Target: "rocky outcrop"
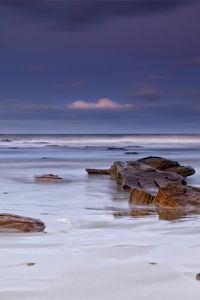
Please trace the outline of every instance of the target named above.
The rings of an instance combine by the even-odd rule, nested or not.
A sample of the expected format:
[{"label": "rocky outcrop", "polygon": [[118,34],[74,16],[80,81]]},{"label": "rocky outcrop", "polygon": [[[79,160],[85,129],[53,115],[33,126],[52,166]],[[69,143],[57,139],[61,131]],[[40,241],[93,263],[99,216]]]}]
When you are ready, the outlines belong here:
[{"label": "rocky outcrop", "polygon": [[0,214],[0,231],[7,232],[43,232],[45,228],[45,224],[41,221],[37,219],[30,218],[17,215],[9,214]]},{"label": "rocky outcrop", "polygon": [[160,219],[175,219],[192,211],[200,211],[200,188],[188,186],[185,178],[195,173],[195,170],[189,166],[181,166],[178,162],[160,157],[151,156],[134,161],[118,161],[114,162],[110,169],[103,170],[93,169],[87,169],[88,174],[109,174],[111,177],[121,188],[130,190],[130,196],[129,201],[131,210],[127,212],[123,212],[118,214],[125,214],[135,215],[140,213],[140,210],[132,209],[131,207],[138,206],[150,207],[147,211],[141,210],[143,215],[144,214],[152,213],[152,206],[154,212],[158,214]]},{"label": "rocky outcrop", "polygon": [[35,182],[38,183],[58,183],[63,181],[63,178],[59,177],[58,175],[48,174],[42,174],[44,175],[35,176],[34,179],[35,177]]}]

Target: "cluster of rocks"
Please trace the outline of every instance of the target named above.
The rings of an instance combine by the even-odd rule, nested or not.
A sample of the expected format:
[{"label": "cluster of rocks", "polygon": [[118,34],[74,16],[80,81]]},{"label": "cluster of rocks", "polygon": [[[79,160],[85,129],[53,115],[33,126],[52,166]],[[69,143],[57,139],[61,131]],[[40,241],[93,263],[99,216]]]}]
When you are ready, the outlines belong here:
[{"label": "cluster of rocks", "polygon": [[[129,202],[130,206],[154,206],[161,216],[165,215],[166,208],[168,212],[176,211],[190,211],[199,208],[200,210],[200,188],[188,186],[185,178],[192,175],[196,172],[191,166],[182,166],[177,162],[160,157],[154,157],[153,156],[133,161],[117,161],[108,169],[101,170],[97,169],[85,169],[90,174],[101,174],[110,175],[123,190],[130,190]],[[137,210],[131,210],[132,214],[137,213]]]}]

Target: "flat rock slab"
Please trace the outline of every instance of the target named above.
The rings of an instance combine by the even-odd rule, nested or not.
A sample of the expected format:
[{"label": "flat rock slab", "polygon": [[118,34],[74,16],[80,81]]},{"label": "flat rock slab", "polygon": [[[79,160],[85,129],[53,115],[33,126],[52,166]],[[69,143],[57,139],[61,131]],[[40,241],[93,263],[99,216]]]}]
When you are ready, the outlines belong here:
[{"label": "flat rock slab", "polygon": [[0,232],[43,232],[45,228],[45,224],[40,220],[32,218],[22,216],[11,214],[0,214]]},{"label": "flat rock slab", "polygon": [[58,183],[63,181],[63,178],[59,177],[58,175],[50,174],[42,174],[44,175],[40,175],[33,177],[35,178],[35,182],[40,183]]},{"label": "flat rock slab", "polygon": [[173,172],[185,177],[193,175],[195,172],[194,168],[193,168],[190,166],[181,166],[178,162],[167,159],[160,157],[152,156],[137,160],[140,162],[147,164],[156,169],[171,172]]}]

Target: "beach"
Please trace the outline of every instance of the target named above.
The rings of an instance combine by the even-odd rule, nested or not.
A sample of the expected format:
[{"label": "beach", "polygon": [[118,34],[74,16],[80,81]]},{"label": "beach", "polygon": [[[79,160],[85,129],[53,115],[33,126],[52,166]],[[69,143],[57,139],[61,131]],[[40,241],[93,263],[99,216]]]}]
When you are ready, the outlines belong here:
[{"label": "beach", "polygon": [[[114,212],[128,209],[129,193],[118,188],[115,182],[105,175],[99,176],[90,176],[85,172],[85,168],[108,168],[116,160],[133,160],[152,155],[160,156],[175,160],[185,165],[190,165],[195,168],[196,174],[188,178],[188,184],[200,187],[200,135],[0,135],[0,174],[1,212],[10,213],[41,219],[46,225],[45,233],[1,233],[0,252],[1,250],[0,263],[1,276],[0,285],[0,298],[4,300],[62,300],[66,299],[75,300],[107,300],[112,298],[116,300],[169,299],[195,300],[199,299],[200,282],[196,280],[196,274],[200,272],[199,252],[200,216],[196,214],[169,221],[159,219],[157,213],[141,217],[115,217]],[[34,176],[49,173],[57,174],[65,180],[55,184],[43,184],[35,183]]]}]

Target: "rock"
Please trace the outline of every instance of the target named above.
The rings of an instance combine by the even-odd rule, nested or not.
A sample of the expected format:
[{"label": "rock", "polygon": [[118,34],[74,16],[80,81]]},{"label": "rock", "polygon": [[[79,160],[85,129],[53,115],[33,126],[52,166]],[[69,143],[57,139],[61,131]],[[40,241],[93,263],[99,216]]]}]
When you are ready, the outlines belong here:
[{"label": "rock", "polygon": [[63,181],[63,178],[59,177],[58,175],[48,174],[42,174],[44,175],[35,176],[35,182],[40,183],[58,183]]},{"label": "rock", "polygon": [[128,152],[130,151],[126,152],[123,154],[130,155],[136,155],[140,153],[136,152]]},{"label": "rock", "polygon": [[185,208],[189,210],[194,207],[200,207],[200,188],[192,187],[170,182],[171,183],[169,183],[165,185],[161,185],[158,193],[154,199],[154,204],[158,205],[165,208],[174,208],[178,209]]},{"label": "rock", "polygon": [[9,139],[1,139],[1,142],[10,142],[8,143],[13,142]]},{"label": "rock", "polygon": [[117,182],[122,188],[127,189],[138,187],[139,187],[139,183],[138,181],[139,177],[142,172],[149,172],[155,169],[153,169],[153,168],[137,161],[127,161],[129,162],[116,161],[111,167],[111,178]]},{"label": "rock", "polygon": [[132,189],[129,200],[129,204],[140,205],[148,205],[153,203],[155,195],[151,194],[151,193],[144,190],[140,188],[136,188]]},{"label": "rock", "polygon": [[86,172],[91,175],[110,175],[111,169],[86,169]]},{"label": "rock", "polygon": [[157,265],[157,263],[155,262],[149,262],[150,265]]},{"label": "rock", "polygon": [[179,163],[174,161],[169,160],[161,157],[151,156],[140,159],[138,161],[149,165],[154,168],[160,170],[164,170],[164,169],[176,166],[179,166]]},{"label": "rock", "polygon": [[174,181],[180,182],[184,182],[184,178],[176,173],[160,171],[151,166],[146,164],[139,161],[130,161],[126,162],[116,161],[111,168],[111,178],[116,181],[118,185],[119,185],[124,189],[142,188],[146,191],[154,191],[154,195],[157,191],[158,193],[158,188],[156,180],[161,180],[165,182]]},{"label": "rock", "polygon": [[117,150],[126,151],[127,149],[123,147],[107,147],[107,150],[112,150],[113,151]]},{"label": "rock", "polygon": [[41,221],[37,219],[30,218],[17,215],[9,214],[0,214],[0,231],[7,232],[43,232],[45,228],[45,224]]},{"label": "rock", "polygon": [[33,266],[36,264],[32,262],[30,262],[26,263],[27,268],[28,267]]},{"label": "rock", "polygon": [[175,167],[171,167],[164,170],[170,172],[174,172],[184,177],[187,177],[192,175],[196,173],[195,172],[194,168],[193,168],[190,166],[173,166]]},{"label": "rock", "polygon": [[[122,188],[131,191],[129,201],[130,206],[142,205],[151,206],[149,209],[155,209],[158,214],[160,219],[171,220],[183,217],[187,213],[200,211],[200,188],[191,187],[186,185],[185,177],[194,174],[195,170],[189,166],[181,166],[178,162],[163,158],[161,157],[151,156],[145,158],[133,161],[118,161],[114,162],[110,169],[101,170],[95,169],[87,169],[86,171],[90,174],[110,174],[112,179]],[[135,209],[128,213],[129,215],[134,216],[139,213]],[[144,214],[144,210],[142,210],[142,214]],[[147,215],[149,212],[145,212]]]},{"label": "rock", "polygon": [[200,273],[197,273],[196,276],[196,280],[200,280]]},{"label": "rock", "polygon": [[157,168],[155,169],[171,172],[176,173],[180,175],[185,177],[193,175],[195,172],[195,170],[190,166],[182,166],[177,162],[166,159],[161,157],[152,156],[137,160],[139,161],[146,164],[150,165],[152,167]]}]

